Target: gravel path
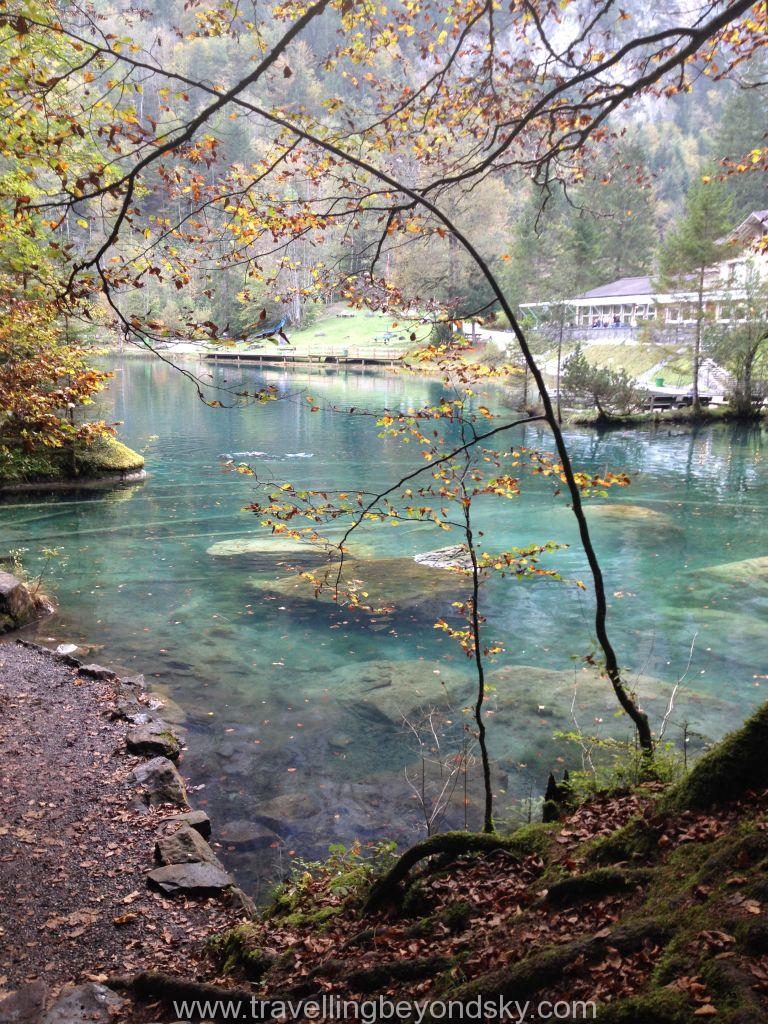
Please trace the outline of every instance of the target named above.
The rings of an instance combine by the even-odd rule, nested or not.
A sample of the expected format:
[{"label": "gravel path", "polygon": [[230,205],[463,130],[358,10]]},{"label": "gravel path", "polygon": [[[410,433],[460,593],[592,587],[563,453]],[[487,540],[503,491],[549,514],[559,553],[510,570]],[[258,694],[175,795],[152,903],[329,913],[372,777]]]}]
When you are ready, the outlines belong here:
[{"label": "gravel path", "polygon": [[[154,968],[197,978],[212,973],[201,954],[204,938],[236,920],[243,912],[229,897],[217,899],[165,898],[146,889],[146,873],[153,868],[154,842],[170,810],[136,810],[127,779],[142,760],[125,752],[126,723],[109,719],[118,683],[88,678],[56,654],[11,641],[0,643],[0,982],[0,996],[35,980],[43,980],[53,994],[65,983],[103,980],[111,974]],[[118,1019],[133,1019],[127,1009]]]}]

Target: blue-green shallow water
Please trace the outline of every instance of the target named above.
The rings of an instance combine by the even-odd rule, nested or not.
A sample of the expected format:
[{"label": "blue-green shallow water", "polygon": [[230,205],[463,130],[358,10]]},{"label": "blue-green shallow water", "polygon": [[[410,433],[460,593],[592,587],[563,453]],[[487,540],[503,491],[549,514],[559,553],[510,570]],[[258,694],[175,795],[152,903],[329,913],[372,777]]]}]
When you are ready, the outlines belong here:
[{"label": "blue-green shallow water", "polygon": [[[106,400],[106,416],[124,422],[119,434],[132,447],[146,451],[148,482],[116,491],[29,497],[0,507],[3,548],[28,548],[25,562],[32,571],[43,562],[43,548],[59,548],[50,583],[62,610],[35,631],[38,638],[92,643],[94,660],[144,674],[184,707],[190,737],[183,769],[195,787],[193,804],[206,807],[219,831],[227,822],[253,820],[276,795],[293,795],[282,825],[285,845],[223,850],[242,880],[254,889],[284,869],[291,852],[311,857],[335,841],[418,835],[421,818],[403,771],[415,762],[414,744],[389,706],[363,701],[359,684],[395,676],[421,688],[410,706],[441,699],[440,681],[449,681],[456,722],[472,692],[472,665],[432,623],[450,610],[451,592],[375,621],[268,589],[286,570],[265,558],[216,558],[206,553],[211,544],[255,532],[256,520],[241,510],[254,494],[251,478],[221,471],[221,454],[251,452],[254,469],[297,484],[371,490],[389,483],[414,463],[418,453],[378,439],[373,420],[325,411],[312,414],[303,399],[232,410],[206,408],[183,377],[158,362],[132,357],[118,366]],[[685,670],[693,638],[695,651],[666,737],[679,744],[684,722],[713,740],[763,697],[768,669],[768,639],[763,623],[768,600],[768,575],[730,568],[716,574],[702,569],[768,555],[766,435],[759,427],[569,432],[574,459],[583,469],[626,469],[633,483],[610,498],[631,513],[620,519],[597,512],[592,520],[611,598],[611,631],[622,662],[634,673],[672,683]],[[485,595],[489,634],[507,647],[494,666],[489,736],[501,809],[541,790],[557,755],[572,757],[551,741],[554,728],[567,727],[575,661],[591,649],[591,596],[564,584],[500,581]],[[550,560],[568,576],[587,578],[570,511],[545,482],[536,479],[515,502],[479,511],[486,551],[543,539],[574,544]],[[431,381],[356,374],[285,375],[216,367],[219,379],[273,382],[349,408],[407,408],[438,399],[442,388]],[[450,533],[400,526],[367,534],[379,557],[407,556],[454,541]],[[591,728],[595,715],[610,720],[615,706],[604,690],[579,702],[580,721]],[[516,435],[517,444],[550,446],[548,435],[531,425]],[[667,692],[642,680],[654,714],[663,712]]]}]

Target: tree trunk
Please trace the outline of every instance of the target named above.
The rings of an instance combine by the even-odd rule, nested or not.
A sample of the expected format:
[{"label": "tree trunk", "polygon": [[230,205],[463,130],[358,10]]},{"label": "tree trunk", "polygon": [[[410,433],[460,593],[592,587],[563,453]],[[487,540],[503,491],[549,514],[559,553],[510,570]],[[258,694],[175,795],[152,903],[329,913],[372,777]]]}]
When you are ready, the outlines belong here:
[{"label": "tree trunk", "polygon": [[705,269],[702,265],[699,272],[697,300],[698,302],[694,341],[692,365],[693,381],[693,411],[696,416],[700,415],[701,407],[698,382],[699,378],[702,326],[704,314],[704,273]]},{"label": "tree trunk", "polygon": [[561,393],[561,376],[562,348],[564,328],[564,306],[561,304],[557,353],[557,369],[556,374],[557,378],[556,383],[557,392],[556,397],[556,411],[558,424],[562,424]]},{"label": "tree trunk", "polygon": [[477,693],[474,711],[481,757],[484,786],[484,808],[483,833],[490,834],[494,833],[493,814],[493,797],[490,764],[486,739],[486,729],[483,717],[483,707],[485,695],[485,682],[482,645],[480,633],[479,594],[479,569],[471,524],[470,499],[462,485],[464,500],[465,534],[472,564],[472,578],[473,590],[471,602],[471,617],[475,663],[477,678]]}]

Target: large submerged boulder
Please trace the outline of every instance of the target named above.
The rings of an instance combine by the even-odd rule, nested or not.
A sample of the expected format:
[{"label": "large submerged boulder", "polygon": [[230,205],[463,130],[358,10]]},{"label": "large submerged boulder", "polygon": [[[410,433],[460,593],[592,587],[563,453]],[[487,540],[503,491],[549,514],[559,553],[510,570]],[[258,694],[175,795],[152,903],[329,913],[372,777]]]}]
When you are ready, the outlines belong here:
[{"label": "large submerged boulder", "polygon": [[[345,559],[340,575],[338,601],[347,606],[350,602],[349,594],[355,595],[355,602],[364,608],[420,611],[434,604],[448,604],[467,590],[467,580],[461,573],[436,571],[428,566],[419,564],[409,557],[375,558],[369,561]],[[333,604],[336,600],[334,589],[338,569],[334,566],[327,575],[327,580],[318,593],[315,582],[297,574],[272,580],[253,580],[253,586],[264,592],[303,602],[317,600]]]},{"label": "large submerged boulder", "polygon": [[472,571],[472,560],[467,546],[463,544],[451,545],[435,550],[417,554],[413,558],[417,564],[436,569]]},{"label": "large submerged boulder", "polygon": [[338,557],[338,551],[334,546],[319,542],[315,543],[272,534],[261,533],[256,535],[234,538],[217,542],[210,546],[207,550],[208,555],[219,558],[260,558],[281,559],[298,557],[302,560],[322,562],[334,557]]},{"label": "large submerged boulder", "polygon": [[333,673],[331,698],[366,718],[379,718],[399,725],[417,709],[424,706],[450,708],[471,700],[473,682],[471,675],[443,663],[414,659],[395,661],[376,659],[348,665]]},{"label": "large submerged boulder", "polygon": [[[554,765],[563,752],[563,741],[556,735],[581,729],[585,736],[632,740],[633,724],[621,711],[610,683],[593,668],[553,669],[528,665],[490,667],[486,674],[485,718],[498,756],[506,766]],[[451,722],[471,721],[477,684],[472,665],[417,660],[389,661],[381,659],[344,666],[332,673],[329,698],[368,723],[388,722],[405,728],[405,721],[418,723],[425,709],[436,708]],[[683,687],[675,693],[665,737],[679,743],[684,725],[690,746],[695,749],[719,738],[744,718],[739,705]],[[657,730],[667,712],[675,685],[649,676],[630,675],[628,680]]]},{"label": "large submerged boulder", "polygon": [[731,561],[696,570],[696,574],[711,578],[740,587],[746,586],[760,592],[768,591],[768,555],[736,561]]},{"label": "large submerged boulder", "polygon": [[586,510],[589,519],[605,520],[610,523],[647,525],[651,527],[675,530],[679,528],[672,517],[665,513],[645,506],[620,502],[601,504],[588,504]]}]

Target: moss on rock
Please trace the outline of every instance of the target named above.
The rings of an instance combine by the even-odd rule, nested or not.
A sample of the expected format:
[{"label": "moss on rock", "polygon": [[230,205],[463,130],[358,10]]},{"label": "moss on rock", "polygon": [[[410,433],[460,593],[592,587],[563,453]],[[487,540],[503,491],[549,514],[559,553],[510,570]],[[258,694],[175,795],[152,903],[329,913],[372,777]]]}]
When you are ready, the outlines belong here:
[{"label": "moss on rock", "polygon": [[110,435],[105,435],[96,439],[89,445],[68,446],[60,448],[42,448],[30,453],[17,449],[5,452],[0,459],[0,485],[15,487],[20,487],[51,483],[59,484],[106,476],[140,472],[144,466],[144,457]]},{"label": "moss on rock", "polygon": [[258,944],[254,927],[246,923],[237,926],[215,938],[209,944],[210,950],[226,973],[241,972],[252,982],[261,980],[276,960],[275,954],[265,952]]},{"label": "moss on rock", "polygon": [[78,451],[76,456],[79,474],[85,476],[93,476],[111,473],[122,473],[137,472],[144,467],[144,458],[139,454],[112,436],[103,436],[95,441],[89,446]]},{"label": "moss on rock", "polygon": [[730,734],[699,761],[687,777],[670,794],[663,806],[671,810],[682,810],[689,809],[702,810],[739,799],[748,792],[764,790],[768,785],[768,758],[764,755],[768,745],[768,703],[760,708],[740,729]]}]

